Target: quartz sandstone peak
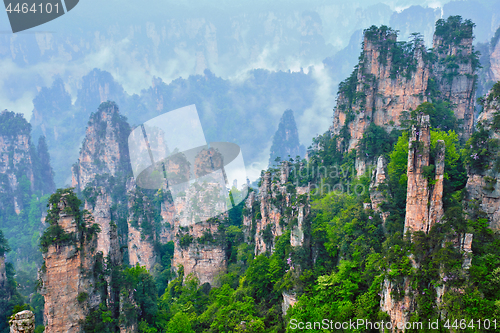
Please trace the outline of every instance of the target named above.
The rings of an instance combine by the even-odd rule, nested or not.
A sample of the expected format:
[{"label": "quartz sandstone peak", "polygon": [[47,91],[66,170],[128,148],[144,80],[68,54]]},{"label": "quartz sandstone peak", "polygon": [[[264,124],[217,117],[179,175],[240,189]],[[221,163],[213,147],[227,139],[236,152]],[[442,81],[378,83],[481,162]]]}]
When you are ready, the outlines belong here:
[{"label": "quartz sandstone peak", "polygon": [[52,171],[48,162],[49,157],[46,148],[45,141],[41,139],[38,149],[34,149],[31,137],[31,126],[24,118],[23,114],[17,114],[5,110],[0,113],[0,124],[2,124],[0,131],[0,193],[5,199],[0,202],[0,211],[7,211],[13,207],[13,213],[18,214],[27,207],[23,207],[23,201],[19,196],[20,183],[29,181],[29,192],[41,191],[45,195],[53,190]]},{"label": "quartz sandstone peak", "polygon": [[[462,22],[456,17],[450,17],[448,21],[438,20],[432,51],[427,51],[420,36],[414,35],[412,41],[406,43],[398,42],[396,32],[384,26],[378,28],[374,26],[365,30],[362,51],[359,62],[351,76],[339,85],[339,90],[330,133],[338,137],[337,146],[342,152],[356,149],[365,132],[371,124],[383,127],[387,132],[401,127],[401,120],[405,118],[406,113],[416,109],[423,102],[447,101],[455,106],[455,115],[458,120],[463,120],[463,127],[460,133],[465,140],[472,134],[475,94],[475,71],[478,65],[472,44],[472,27],[468,21]],[[361,175],[366,172],[368,164],[375,164],[377,156],[356,156],[356,174]],[[471,37],[458,40],[451,38],[453,29],[464,29],[466,35]],[[454,27],[447,30],[448,25]]]},{"label": "quartz sandstone peak", "polygon": [[437,154],[435,158],[435,173],[434,184],[431,186],[426,170],[429,170],[430,154],[430,124],[428,115],[418,115],[417,124],[412,126],[409,142],[409,147],[407,171],[408,182],[407,187],[406,211],[404,233],[408,230],[413,232],[418,231],[423,231],[427,234],[432,226],[439,222],[444,213],[442,200],[443,194],[444,159],[445,149],[444,141],[438,139],[437,148]]},{"label": "quartz sandstone peak", "polygon": [[[42,287],[40,292],[44,297],[44,302],[45,333],[76,333],[82,330],[82,322],[85,318],[90,308],[95,308],[101,301],[99,294],[95,291],[93,286],[95,282],[85,272],[93,269],[95,262],[95,249],[97,245],[96,237],[84,240],[79,249],[78,245],[80,241],[77,236],[76,242],[49,245],[47,251],[43,255],[45,269],[41,271]],[[58,204],[59,215],[55,223],[59,225],[65,233],[78,235],[78,230],[75,212],[70,213],[69,204],[67,196],[72,194],[63,194]],[[88,295],[87,301],[79,302],[79,295]]]},{"label": "quartz sandstone peak", "polygon": [[[480,207],[488,216],[490,227],[495,230],[500,230],[500,173],[495,165],[495,161],[492,159],[484,170],[477,170],[469,166],[468,169],[468,177],[466,186],[467,192],[467,201],[472,202],[477,201]],[[483,109],[478,118],[478,123],[481,123],[489,132],[490,140],[500,140],[500,133],[498,129],[492,128],[492,124],[496,116],[500,109],[500,104],[498,98],[493,98],[494,91],[489,92],[490,100],[486,99],[484,104]],[[500,82],[494,86],[500,87]]]},{"label": "quartz sandstone peak", "polygon": [[120,116],[118,106],[113,102],[109,101],[101,104],[97,112],[91,115],[84,140],[81,147],[80,156],[77,163],[73,166],[72,186],[81,191],[98,175],[102,175],[107,174],[111,176],[126,175],[131,173],[131,169],[127,144],[128,136],[130,132],[130,128],[124,117]]}]

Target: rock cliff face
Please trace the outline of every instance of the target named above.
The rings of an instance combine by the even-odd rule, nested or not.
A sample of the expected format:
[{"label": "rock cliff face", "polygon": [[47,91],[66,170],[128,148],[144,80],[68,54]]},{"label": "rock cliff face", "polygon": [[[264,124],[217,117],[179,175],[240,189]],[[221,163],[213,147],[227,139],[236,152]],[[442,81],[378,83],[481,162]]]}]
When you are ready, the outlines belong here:
[{"label": "rock cliff face", "polygon": [[[417,116],[416,124],[412,126],[409,141],[409,147],[407,171],[407,193],[404,232],[412,232],[421,231],[428,233],[435,223],[439,223],[444,213],[443,206],[443,187],[445,148],[444,140],[437,140],[435,157],[430,155],[430,129],[429,116],[421,114]],[[409,321],[411,316],[415,309],[415,304],[410,277],[404,275],[402,285],[398,286],[387,278],[382,285],[381,309],[389,314],[392,325],[396,327]],[[396,288],[404,290],[403,297],[397,298],[393,295]],[[419,263],[410,258],[413,267],[418,269]],[[436,170],[433,177],[431,170]],[[402,331],[400,328],[392,331]],[[430,162],[435,163],[430,166]]]},{"label": "rock cliff face", "polygon": [[500,44],[497,39],[495,44],[490,45],[490,58],[489,56],[490,63],[490,67],[489,80],[495,82],[500,81]]},{"label": "rock cliff face", "polygon": [[97,306],[101,300],[99,295],[93,286],[95,284],[92,274],[85,274],[94,270],[97,241],[96,236],[90,239],[82,235],[77,224],[79,212],[67,200],[68,196],[63,194],[57,208],[58,216],[53,225],[59,226],[64,234],[71,235],[73,242],[51,244],[43,255],[45,261],[41,277],[43,284],[41,292],[45,300],[44,310],[45,326],[45,332],[50,333],[61,332],[81,332],[82,322],[88,313],[89,309]]},{"label": "rock cliff face", "polygon": [[186,276],[192,273],[199,279],[200,284],[207,283],[213,284],[217,275],[226,271],[227,262],[225,245],[218,236],[220,221],[217,219],[210,219],[204,222],[194,223],[185,227],[181,225],[179,220],[174,220],[173,230],[176,237],[175,242],[174,255],[172,263],[173,267],[178,268],[181,264],[184,268],[184,272]]},{"label": "rock cliff face", "polygon": [[247,214],[244,214],[244,224],[246,228],[245,237],[252,240],[255,244],[255,255],[273,251],[275,238],[283,234],[288,225],[291,230],[291,236],[290,241],[292,246],[302,246],[306,244],[307,238],[304,234],[304,223],[310,213],[310,208],[307,198],[309,187],[296,187],[288,181],[290,174],[290,167],[288,162],[283,162],[278,173],[273,175],[268,172],[263,175],[258,197],[251,194],[246,200]]},{"label": "rock cliff face", "polygon": [[[494,160],[487,161],[487,166],[481,170],[476,169],[478,168],[469,167],[468,172],[468,177],[466,186],[468,198],[467,199],[468,203],[476,202],[483,211],[487,214],[491,229],[500,230],[500,187],[499,182],[500,178],[500,174]],[[482,124],[489,134],[490,140],[496,141],[500,139],[500,134],[498,129],[493,128],[492,124],[495,118],[495,114],[500,110],[500,105],[497,98],[485,103],[482,113],[478,116],[478,122]]]},{"label": "rock cliff face", "polygon": [[101,104],[98,110],[90,118],[77,163],[73,167],[73,186],[82,193],[85,199],[85,209],[90,211],[95,221],[100,227],[102,231],[98,234],[97,251],[102,253],[105,259],[109,254],[112,263],[119,265],[122,261],[122,255],[119,248],[126,243],[126,231],[122,232],[122,241],[118,233],[118,221],[125,218],[126,200],[124,196],[125,182],[131,173],[130,161],[126,144],[130,129],[126,119],[119,114],[118,106],[113,102],[107,102]]},{"label": "rock cliff face", "polygon": [[72,186],[81,191],[98,175],[124,176],[132,172],[128,155],[127,140],[130,132],[130,128],[124,117],[119,115],[118,106],[113,102],[107,102],[100,105],[98,111],[91,116],[84,141],[83,141],[78,162],[74,165],[72,171],[73,173]]},{"label": "rock cliff face", "polygon": [[127,183],[128,210],[129,214],[127,219],[128,229],[128,245],[129,263],[134,267],[137,263],[141,266],[145,266],[148,270],[152,269],[156,261],[156,254],[154,250],[154,243],[156,240],[156,233],[154,229],[154,213],[153,206],[149,199],[136,187],[134,179],[130,178]]},{"label": "rock cliff face", "polygon": [[26,121],[21,114],[17,114],[4,110],[0,114],[0,194],[3,194],[0,203],[0,209],[7,213],[13,210],[18,214],[24,207],[27,203],[22,200],[23,195],[28,195],[37,191],[41,191],[44,195],[54,190],[52,171],[50,167],[48,154],[43,137],[39,142],[38,150],[33,144],[31,138],[31,127]]},{"label": "rock cliff face", "polygon": [[444,141],[439,140],[436,148],[434,185],[430,186],[430,167],[430,124],[428,115],[419,115],[417,120],[418,124],[412,127],[409,146],[407,174],[408,178],[406,207],[405,224],[404,233],[408,230],[412,232],[421,231],[428,233],[431,227],[440,220],[444,213],[442,200],[443,194],[444,156],[445,150]]},{"label": "rock cliff face", "polygon": [[381,217],[385,223],[388,216],[389,216],[389,212],[381,212],[380,206],[383,202],[387,200],[383,191],[379,187],[385,183],[386,179],[386,171],[387,163],[383,155],[378,157],[376,167],[373,171],[369,191],[370,189],[370,199],[371,203],[367,204],[365,208],[372,208],[375,212],[379,212]]},{"label": "rock cliff face", "polygon": [[[173,203],[164,202],[166,209],[164,214],[168,211],[172,211],[174,205],[177,213],[173,219],[169,221],[175,246],[172,266],[176,269],[181,265],[183,266],[185,275],[192,273],[199,279],[200,283],[208,283],[213,284],[217,275],[226,270],[227,262],[227,258],[226,249],[227,245],[224,241],[224,237],[225,222],[228,218],[228,213],[225,212],[217,216],[199,221],[195,216],[209,216],[212,207],[207,205],[202,198],[208,198],[209,193],[220,193],[221,187],[220,183],[208,182],[203,185],[203,188],[193,188],[192,186],[186,189],[185,195],[176,197]],[[196,172],[201,172],[201,169],[197,168]]]},{"label": "rock cliff face", "polygon": [[[440,19],[436,25],[436,33],[434,37],[434,49],[428,53],[420,36],[414,36],[412,41],[406,43],[398,42],[396,32],[384,26],[380,28],[374,26],[364,31],[363,48],[359,62],[351,76],[339,85],[337,105],[334,111],[334,120],[330,130],[331,134],[338,137],[338,147],[343,151],[355,149],[370,124],[381,126],[388,132],[395,128],[400,128],[401,121],[408,117],[406,112],[414,110],[423,102],[445,101],[456,105],[455,112],[457,119],[463,120],[463,137],[468,138],[472,132],[475,95],[474,85],[475,79],[475,71],[478,65],[477,57],[472,46],[472,25],[451,18],[446,21]],[[375,164],[377,156],[358,156],[356,162],[357,175],[365,174],[367,164]],[[453,30],[463,30],[463,36],[471,37],[454,37]]]},{"label": "rock cliff face", "polygon": [[394,126],[399,125],[402,112],[414,109],[423,102],[427,101],[426,90],[430,72],[430,66],[424,59],[426,52],[423,43],[418,40],[412,46],[413,50],[404,54],[405,62],[414,64],[413,68],[400,68],[389,50],[396,45],[397,34],[391,30],[373,29],[364,32],[363,48],[359,63],[348,81],[339,87],[339,92],[332,130],[334,134],[340,134],[342,130],[349,136],[345,146],[348,150],[356,148],[358,142],[362,137],[368,125],[372,122],[379,126],[384,125],[389,132]]},{"label": "rock cliff face", "polygon": [[112,214],[111,209],[113,202],[111,195],[107,191],[105,187],[99,187],[97,194],[96,192],[95,204],[92,206],[87,200],[84,207],[91,212],[95,222],[100,226],[101,230],[97,239],[97,251],[102,252],[105,259],[109,255],[112,262],[115,263],[120,263],[122,260],[116,223],[112,219]]},{"label": "rock cliff face", "polygon": [[406,294],[400,299],[396,299],[393,294],[396,290],[396,287],[394,283],[387,279],[383,282],[380,305],[381,310],[385,312],[390,316],[390,320],[393,328],[392,332],[400,332],[405,330],[397,329],[409,321],[411,315],[414,311],[415,307],[415,299],[411,296],[412,290],[409,278],[405,277],[403,281],[402,288]]},{"label": "rock cliff face", "polygon": [[457,119],[463,119],[463,133],[465,140],[472,134],[474,121],[475,87],[475,70],[477,66],[475,62],[472,33],[473,26],[465,24],[463,26],[455,22],[452,26],[453,29],[462,30],[468,38],[451,37],[450,32],[437,26],[433,41],[433,48],[434,52],[437,56],[437,60],[433,65],[433,72],[437,87],[441,94],[439,98],[449,101],[456,106],[454,111]]}]

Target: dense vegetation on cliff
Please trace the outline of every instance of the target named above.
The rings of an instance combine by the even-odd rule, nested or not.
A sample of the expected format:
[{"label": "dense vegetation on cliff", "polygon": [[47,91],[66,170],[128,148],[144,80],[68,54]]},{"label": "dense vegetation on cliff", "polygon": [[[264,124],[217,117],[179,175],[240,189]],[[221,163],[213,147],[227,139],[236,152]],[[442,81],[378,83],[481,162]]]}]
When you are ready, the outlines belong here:
[{"label": "dense vegetation on cliff", "polygon": [[[50,193],[54,190],[53,174],[50,162],[47,145],[44,136],[40,137],[36,146],[31,140],[31,125],[24,119],[23,115],[3,110],[0,115],[0,123],[1,153],[2,157],[0,177],[0,227],[3,231],[2,242],[8,240],[8,251],[4,250],[0,251],[2,256],[6,256],[5,268],[7,276],[2,293],[10,296],[4,301],[10,304],[8,310],[3,306],[1,322],[0,327],[8,329],[6,323],[13,306],[31,302],[32,306],[39,311],[43,305],[43,300],[39,295],[28,298],[35,291],[37,272],[42,263],[42,258],[38,246],[39,237],[43,231],[43,218]],[[37,318],[38,324],[42,322],[41,318]]]},{"label": "dense vegetation on cliff", "polygon": [[[498,308],[500,236],[489,227],[488,218],[476,202],[466,200],[467,170],[473,170],[476,151],[473,145],[493,134],[480,127],[466,143],[461,143],[456,132],[458,123],[448,103],[423,103],[408,115],[401,130],[389,133],[373,125],[366,131],[356,150],[345,153],[337,142],[342,139],[328,133],[317,139],[317,149],[310,151],[308,161],[290,159],[286,193],[295,193],[300,186],[314,184],[310,199],[296,195],[288,205],[278,191],[268,200],[283,211],[282,234],[274,239],[270,229],[261,230],[261,237],[274,250],[254,256],[256,230],[251,228],[249,241],[242,241],[243,226],[238,218],[229,222],[231,226],[220,241],[231,244],[227,271],[219,276],[213,285],[203,284],[193,275],[185,275],[183,267],[179,266],[164,290],[159,283],[150,283],[149,273],[139,268],[124,268],[120,274],[142,276],[141,289],[134,292],[134,300],[142,309],[138,318],[140,332],[232,332],[236,331],[269,332],[293,331],[289,321],[320,322],[325,318],[337,323],[359,318],[371,321],[389,320],[389,316],[380,309],[382,287],[385,280],[390,281],[395,287],[391,294],[395,301],[409,295],[416,300],[410,320],[424,322],[447,318],[451,327],[456,320],[500,319]],[[405,214],[410,127],[421,114],[430,115],[430,165],[424,171],[431,184],[434,177],[438,140],[445,142],[444,176],[444,218],[427,233],[417,232],[411,237],[403,234]],[[386,182],[379,188],[386,199],[381,206],[382,213],[388,213],[385,222],[381,214],[363,205],[370,202],[371,173],[357,177],[354,173],[356,156],[384,155],[387,160]],[[299,205],[302,199],[311,206],[311,212],[301,224],[308,241],[301,246],[292,246],[290,242],[298,222],[291,218],[294,205]],[[88,318],[87,331],[113,331],[114,320],[111,309],[101,307]],[[473,235],[472,250],[474,255],[468,268],[464,269],[465,255],[454,243],[467,233]],[[483,168],[490,168],[498,148],[493,139],[487,139],[491,144],[489,153],[479,153]],[[244,207],[243,214],[255,222],[262,218],[260,202],[255,201],[251,207]],[[268,169],[271,186],[278,184],[283,168]],[[283,295],[297,297],[297,303],[283,314]],[[411,296],[405,286],[405,282],[411,286]],[[438,302],[438,290],[445,290]],[[496,98],[494,89],[489,101]],[[144,293],[155,296],[144,299]],[[478,331],[468,327],[464,331]],[[450,128],[443,129],[443,122]],[[189,243],[200,240],[190,239]]]},{"label": "dense vegetation on cliff", "polygon": [[[495,192],[500,152],[500,111],[495,112],[489,122],[481,122],[467,141],[461,135],[461,123],[454,114],[455,107],[441,92],[431,77],[426,93],[430,100],[401,115],[400,126],[391,125],[391,131],[372,122],[366,128],[354,149],[348,149],[347,125],[354,120],[353,104],[364,106],[365,96],[357,90],[359,65],[339,89],[344,101],[338,106],[347,116],[339,135],[329,131],[315,139],[306,159],[283,158],[283,162],[266,170],[259,181],[260,193],[251,192],[248,199],[222,216],[208,221],[217,231],[205,230],[200,237],[193,236],[190,228],[181,226],[169,239],[162,231],[173,232],[175,225],[165,224],[166,205],[172,203],[167,190],[142,190],[131,183],[127,158],[119,161],[116,174],[99,173],[111,159],[103,158],[106,149],[82,150],[93,164],[95,173],[82,188],[58,190],[54,194],[21,202],[23,209],[11,219],[25,218],[39,230],[41,205],[47,203],[47,227],[40,238],[39,248],[43,254],[69,247],[82,254],[82,270],[91,282],[87,290],[79,293],[75,302],[87,315],[80,323],[85,332],[118,332],[135,326],[139,332],[293,332],[292,322],[343,322],[360,319],[374,322],[391,318],[381,308],[386,290],[397,303],[409,296],[414,300],[411,310],[402,306],[399,310],[416,323],[449,319],[452,325],[455,320],[500,320],[500,234],[490,227],[490,217],[478,200],[471,199],[466,187],[469,176],[484,175],[484,191]],[[439,149],[444,144],[443,217],[427,232],[404,233],[407,200],[409,156],[411,149],[424,155],[422,142],[410,140],[422,116],[428,116],[430,125],[429,162],[422,172],[431,189],[436,185]],[[423,50],[418,34],[411,43],[396,42],[396,32],[386,27],[371,27],[364,33],[384,50],[377,60],[382,63],[392,60],[391,80],[400,75],[409,80],[415,71],[414,54]],[[186,274],[184,266],[171,267],[176,244],[186,252],[218,246],[223,249],[224,265],[212,284],[202,283],[195,273]],[[118,252],[90,254],[84,250],[94,236],[104,232],[85,209],[96,210],[95,218],[102,218],[106,213],[104,207],[109,211],[109,235],[117,236]],[[437,23],[437,35],[447,45],[472,37],[473,23],[453,17]],[[108,109],[119,112],[115,103],[102,103],[89,124],[100,143],[110,136],[102,114]],[[149,271],[138,263],[144,253],[129,241],[135,230],[138,243],[151,250],[154,264]],[[371,168],[383,156],[385,180],[375,188]],[[16,297],[12,270],[6,267],[12,298],[4,303],[8,310],[24,299]],[[483,101],[484,111],[500,99],[500,82]],[[130,129],[125,118],[117,116],[114,121],[123,132],[116,142],[122,145]],[[67,233],[59,223],[62,216],[71,216],[77,227],[73,233]],[[445,59],[442,64],[449,66],[452,80],[455,61],[475,62],[477,55],[473,53],[471,59]],[[275,142],[278,151],[289,133],[285,125],[278,130]],[[467,234],[472,236],[472,261],[461,246]],[[30,299],[40,321],[40,294]],[[10,115],[14,125],[29,133],[25,122]],[[22,194],[31,193],[29,181],[21,179]],[[0,234],[0,255],[9,249]],[[373,192],[378,191],[383,200],[376,208]],[[367,162],[368,168],[358,175],[359,161]],[[129,262],[131,251],[137,256],[135,266]],[[288,110],[283,117],[283,124],[291,119]],[[465,327],[464,332],[477,332],[475,328]],[[299,145],[292,132],[293,148]],[[170,87],[160,83],[159,88],[169,91]],[[80,160],[73,169],[82,170]],[[383,289],[390,282],[393,290]],[[432,61],[433,52],[424,61]],[[362,328],[344,331],[368,331]]]}]

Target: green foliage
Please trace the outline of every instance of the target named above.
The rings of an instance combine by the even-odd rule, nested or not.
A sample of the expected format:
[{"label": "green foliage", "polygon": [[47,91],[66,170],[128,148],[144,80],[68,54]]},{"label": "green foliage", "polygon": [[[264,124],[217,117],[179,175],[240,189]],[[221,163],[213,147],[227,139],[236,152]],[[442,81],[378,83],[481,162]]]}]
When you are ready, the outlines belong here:
[{"label": "green foliage", "polygon": [[483,173],[490,168],[490,163],[496,155],[498,150],[498,140],[490,137],[490,130],[486,125],[478,122],[477,129],[468,140],[462,152],[462,155],[465,162],[474,173]]},{"label": "green foliage", "polygon": [[0,257],[2,257],[12,249],[9,246],[7,239],[5,238],[3,233],[1,229],[0,232]]},{"label": "green foliage", "polygon": [[167,328],[166,332],[169,333],[194,333],[194,332],[191,327],[191,323],[190,319],[186,313],[181,312],[177,312],[172,318],[169,322]]},{"label": "green foliage", "polygon": [[498,82],[496,82],[493,86],[490,93],[488,95],[486,99],[487,103],[490,103],[494,101],[497,101],[499,96],[500,96],[500,81]]},{"label": "green foliage", "polygon": [[116,330],[111,310],[103,303],[100,303],[98,309],[92,309],[85,319],[83,326],[84,331],[90,333],[101,333],[99,332],[107,333],[116,332]]},{"label": "green foliage", "polygon": [[[341,94],[347,98],[348,104],[339,106],[344,109],[342,111],[351,109],[353,104],[355,103],[357,98],[356,91],[357,84],[358,66],[356,66],[350,77],[340,83],[339,82],[338,93],[336,94],[340,95]],[[349,122],[346,118],[346,123],[350,123]]]},{"label": "green foliage", "polygon": [[452,44],[459,45],[463,38],[473,38],[473,29],[475,25],[471,20],[467,19],[462,22],[462,17],[457,15],[458,16],[449,16],[447,20],[440,19],[436,22],[435,31],[435,35],[441,37],[445,44]]},{"label": "green foliage", "polygon": [[55,224],[49,226],[44,232],[40,240],[40,248],[43,253],[48,251],[49,246],[53,245],[59,247],[66,245],[75,244],[76,240],[76,235],[73,233],[67,233],[59,224]]},{"label": "green foliage", "polygon": [[20,135],[30,135],[31,130],[31,126],[25,119],[22,113],[17,114],[13,112],[5,111],[0,112],[0,136],[6,136],[10,137]]},{"label": "green foliage", "polygon": [[194,239],[191,235],[187,233],[187,234],[182,235],[179,240],[179,245],[184,248],[187,248],[192,243]]},{"label": "green foliage", "polygon": [[403,132],[401,136],[398,139],[395,145],[393,150],[390,154],[390,160],[388,164],[388,168],[389,174],[392,178],[396,179],[400,184],[406,187],[407,178],[406,171],[407,171],[409,144],[409,138],[407,132]]},{"label": "green foliage", "polygon": [[[100,232],[99,224],[93,223],[89,226],[87,224],[92,221],[92,217],[88,211],[80,211],[81,202],[71,188],[67,189],[59,189],[53,194],[49,198],[47,207],[49,208],[46,219],[49,225],[40,238],[40,250],[45,253],[51,245],[58,247],[72,244],[76,245],[77,241],[81,242],[91,239]],[[67,233],[58,223],[61,214],[72,215],[76,224],[76,232]],[[60,204],[62,199],[64,202],[64,209]]]},{"label": "green foliage", "polygon": [[431,165],[422,167],[422,175],[430,182],[434,181],[435,177],[435,165],[431,164]]},{"label": "green foliage", "polygon": [[84,292],[80,292],[77,297],[77,301],[81,303],[87,300],[88,296],[88,293]]},{"label": "green foliage", "polygon": [[381,155],[387,155],[391,152],[394,145],[397,139],[400,135],[400,131],[393,129],[391,133],[387,133],[387,132],[383,127],[375,125],[374,123],[370,123],[370,124],[363,134],[363,138],[359,140],[357,152],[361,157],[365,157],[373,159]]}]

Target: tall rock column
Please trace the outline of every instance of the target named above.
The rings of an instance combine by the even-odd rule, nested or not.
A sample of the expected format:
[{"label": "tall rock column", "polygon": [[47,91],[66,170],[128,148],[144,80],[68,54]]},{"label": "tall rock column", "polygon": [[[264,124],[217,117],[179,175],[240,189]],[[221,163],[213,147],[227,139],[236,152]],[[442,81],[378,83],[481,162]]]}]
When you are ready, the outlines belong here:
[{"label": "tall rock column", "polygon": [[433,171],[429,168],[430,156],[430,124],[428,115],[418,115],[417,124],[412,127],[409,145],[407,172],[408,179],[407,192],[406,210],[404,232],[408,231],[424,231],[426,234],[430,229],[443,215],[443,207],[442,200],[443,192],[444,158],[444,141],[439,140],[437,146],[438,153],[435,158],[435,166],[436,172],[433,186],[429,187],[429,174]]},{"label": "tall rock column", "polygon": [[[412,126],[409,142],[409,147],[407,171],[408,182],[407,187],[407,199],[404,232],[412,232],[421,231],[428,233],[432,226],[440,221],[444,213],[442,200],[443,192],[445,146],[444,141],[438,140],[436,146],[436,157],[434,155],[435,175],[431,182],[432,171],[430,149],[431,142],[429,116],[421,114],[417,116],[417,124]],[[393,282],[386,278],[382,286],[381,309],[389,314],[393,327],[404,324],[410,320],[411,315],[415,309],[415,302],[410,276],[403,276],[403,288],[404,294],[401,299],[396,299],[392,294],[397,287]],[[418,263],[411,257],[413,267],[418,268]],[[393,329],[394,332],[403,331],[400,329]]]},{"label": "tall rock column", "polygon": [[95,250],[97,246],[97,238],[85,239],[80,239],[81,235],[77,225],[78,207],[73,207],[71,203],[76,196],[67,193],[62,195],[58,204],[51,223],[51,228],[55,227],[60,228],[62,234],[58,236],[68,241],[61,241],[48,245],[47,251],[43,255],[45,261],[41,276],[43,284],[41,292],[45,300],[44,308],[45,326],[45,333],[76,333],[82,331],[82,324],[90,308],[97,306],[101,300],[99,294],[94,290],[92,277],[85,273],[93,270],[95,263]]},{"label": "tall rock column", "polygon": [[100,105],[97,111],[91,115],[81,149],[79,158],[73,167],[73,186],[82,193],[85,200],[85,208],[91,212],[101,229],[98,235],[97,250],[103,253],[104,259],[109,255],[113,264],[120,264],[122,259],[116,223],[118,219],[116,212],[121,205],[127,205],[122,193],[116,193],[125,187],[126,177],[131,174],[131,168],[127,144],[127,139],[130,132],[130,128],[124,117],[119,114],[118,106],[113,102],[108,101]]},{"label": "tall rock column", "polygon": [[436,29],[433,40],[433,50],[437,56],[437,60],[433,66],[433,71],[438,85],[438,89],[442,94],[441,98],[449,101],[456,106],[455,111],[455,117],[464,121],[463,126],[463,135],[465,139],[469,138],[473,131],[474,117],[476,69],[480,62],[475,60],[473,42],[473,23],[467,20],[462,22],[460,16],[452,16],[446,20],[440,19],[436,24]]},{"label": "tall rock column", "polygon": [[131,169],[127,143],[128,136],[130,132],[130,128],[124,117],[119,114],[118,106],[113,102],[108,101],[100,105],[96,113],[92,114],[89,121],[89,125],[86,130],[86,135],[82,144],[80,155],[78,161],[72,168],[72,186],[81,191],[99,175],[117,176],[131,174]]}]

